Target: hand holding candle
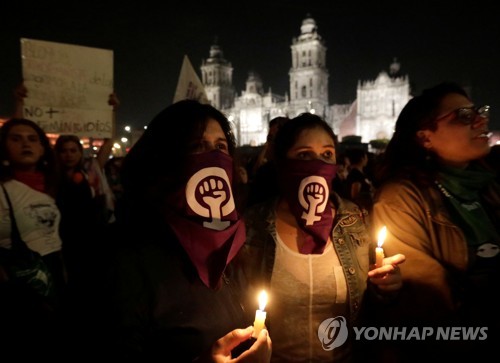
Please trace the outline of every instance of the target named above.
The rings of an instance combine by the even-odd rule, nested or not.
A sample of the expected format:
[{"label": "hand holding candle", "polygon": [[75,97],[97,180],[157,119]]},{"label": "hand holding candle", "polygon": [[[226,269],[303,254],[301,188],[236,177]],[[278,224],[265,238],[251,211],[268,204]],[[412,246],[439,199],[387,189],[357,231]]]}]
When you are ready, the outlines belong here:
[{"label": "hand holding candle", "polygon": [[259,295],[258,299],[259,303],[259,308],[256,312],[254,324],[254,331],[252,335],[253,338],[257,338],[260,333],[260,332],[265,326],[265,321],[267,313],[264,310],[268,299],[267,294],[263,289]]},{"label": "hand holding candle", "polygon": [[387,233],[386,225],[379,230],[378,239],[376,250],[376,262],[375,264],[377,268],[382,266],[383,265],[384,253],[382,246],[385,240]]}]

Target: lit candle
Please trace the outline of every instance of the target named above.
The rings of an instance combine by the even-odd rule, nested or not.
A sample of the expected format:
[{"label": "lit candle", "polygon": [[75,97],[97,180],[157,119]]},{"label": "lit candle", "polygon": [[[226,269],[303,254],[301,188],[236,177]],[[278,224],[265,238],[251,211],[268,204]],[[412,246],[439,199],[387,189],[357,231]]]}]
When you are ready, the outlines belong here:
[{"label": "lit candle", "polygon": [[380,267],[383,265],[384,253],[382,246],[385,240],[387,234],[387,230],[385,225],[384,227],[382,227],[378,234],[378,240],[376,250],[376,267]]},{"label": "lit candle", "polygon": [[267,294],[263,289],[259,295],[258,299],[259,303],[259,308],[256,312],[255,318],[253,326],[254,326],[254,331],[252,335],[253,338],[257,338],[260,332],[265,326],[266,313],[264,310],[268,299]]}]

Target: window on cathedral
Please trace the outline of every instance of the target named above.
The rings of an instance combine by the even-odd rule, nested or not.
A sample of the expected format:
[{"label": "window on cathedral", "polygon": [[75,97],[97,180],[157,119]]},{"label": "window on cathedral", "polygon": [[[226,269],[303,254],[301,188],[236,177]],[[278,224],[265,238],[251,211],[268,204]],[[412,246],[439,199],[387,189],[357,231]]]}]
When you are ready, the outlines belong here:
[{"label": "window on cathedral", "polygon": [[307,90],[305,86],[302,87],[301,95],[303,98],[307,97]]}]

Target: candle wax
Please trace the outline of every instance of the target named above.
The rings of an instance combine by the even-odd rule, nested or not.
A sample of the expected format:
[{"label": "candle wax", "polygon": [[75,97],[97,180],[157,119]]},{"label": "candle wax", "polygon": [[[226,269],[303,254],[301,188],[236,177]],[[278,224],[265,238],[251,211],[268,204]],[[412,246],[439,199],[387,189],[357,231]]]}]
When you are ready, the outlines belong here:
[{"label": "candle wax", "polygon": [[256,312],[254,324],[254,331],[252,335],[253,338],[257,338],[260,333],[260,332],[265,326],[265,321],[267,313],[265,311],[261,310],[257,310]]},{"label": "candle wax", "polygon": [[382,248],[383,247],[376,247],[376,266],[377,268],[382,266],[383,264],[383,260],[385,256],[384,257],[384,252]]}]

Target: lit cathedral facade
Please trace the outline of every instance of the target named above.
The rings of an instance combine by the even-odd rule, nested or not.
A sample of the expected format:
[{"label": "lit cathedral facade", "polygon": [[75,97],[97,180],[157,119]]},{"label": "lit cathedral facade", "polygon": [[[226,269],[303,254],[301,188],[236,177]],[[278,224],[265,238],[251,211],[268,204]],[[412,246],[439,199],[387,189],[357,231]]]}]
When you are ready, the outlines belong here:
[{"label": "lit cathedral facade", "polygon": [[291,47],[292,64],[289,73],[289,94],[279,95],[264,91],[263,83],[258,74],[250,73],[244,90],[238,97],[232,84],[233,69],[231,63],[225,59],[219,44],[212,45],[209,58],[203,60],[201,68],[202,80],[208,99],[212,105],[224,112],[234,124],[238,145],[258,146],[266,141],[269,120],[278,116],[293,117],[304,112],[311,112],[319,115],[328,121],[341,141],[344,136],[356,135],[362,137],[362,142],[366,143],[374,139],[391,139],[395,122],[398,114],[411,97],[408,77],[399,74],[399,65],[395,60],[388,73],[383,70],[374,81],[357,82],[357,99],[351,104],[342,105],[336,104],[330,105],[328,99],[328,83],[329,73],[326,67],[326,47],[322,37],[318,34],[315,20],[307,16],[302,22],[300,35],[293,39]]}]

